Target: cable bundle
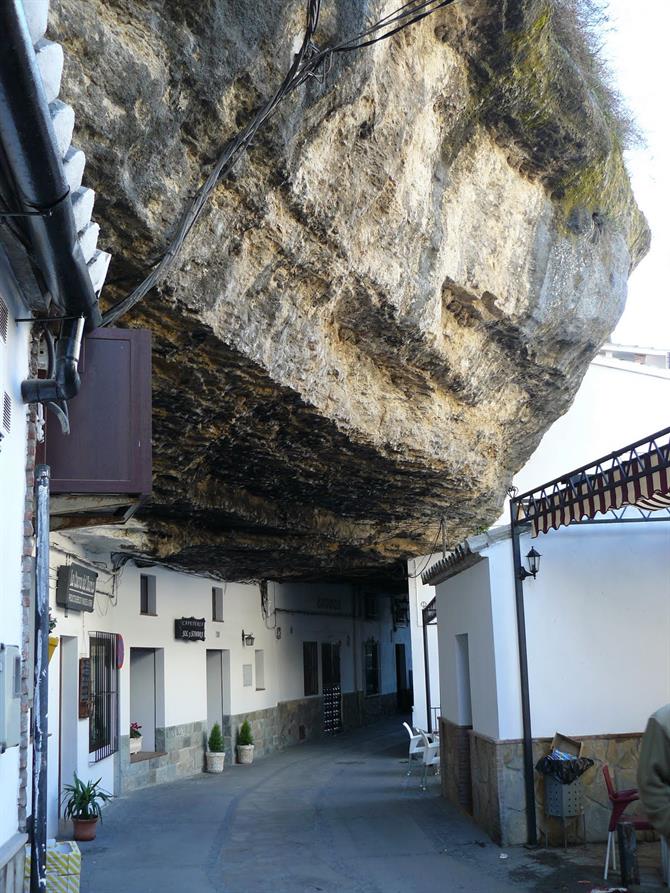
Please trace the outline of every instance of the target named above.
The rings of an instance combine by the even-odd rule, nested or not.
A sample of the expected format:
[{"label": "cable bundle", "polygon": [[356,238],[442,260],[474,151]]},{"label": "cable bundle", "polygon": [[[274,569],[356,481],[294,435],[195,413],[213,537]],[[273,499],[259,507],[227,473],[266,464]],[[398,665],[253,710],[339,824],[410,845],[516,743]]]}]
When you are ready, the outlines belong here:
[{"label": "cable bundle", "polygon": [[388,38],[449,4],[455,0],[410,0],[360,33],[322,51],[312,42],[319,22],[321,0],[308,0],[307,6],[305,32],[300,49],[278,89],[260,108],[249,123],[227,144],[209,175],[198,191],[183,215],[176,232],[166,252],[146,277],[133,291],[104,314],[103,325],[111,325],[133,307],[170,272],[187,237],[219,180],[229,173],[241,155],[248,148],[257,132],[273,114],[284,98],[311,77],[316,76],[320,66],[329,63],[334,55],[361,49]]}]

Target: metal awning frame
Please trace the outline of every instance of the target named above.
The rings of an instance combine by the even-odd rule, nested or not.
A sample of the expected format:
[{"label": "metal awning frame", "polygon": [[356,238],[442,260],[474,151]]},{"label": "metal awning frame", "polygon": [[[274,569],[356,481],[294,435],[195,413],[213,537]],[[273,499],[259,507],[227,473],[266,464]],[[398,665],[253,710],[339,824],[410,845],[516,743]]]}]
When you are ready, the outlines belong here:
[{"label": "metal awning frame", "polygon": [[[510,495],[510,520],[515,588],[523,734],[523,757],[528,845],[536,845],[538,841],[535,796],[527,648],[520,541],[521,536],[528,531],[537,533],[577,524],[636,523],[670,519],[670,509],[652,510],[624,500],[620,505],[606,505],[617,487],[622,498],[632,484],[635,495],[640,492],[640,480],[662,472],[666,494],[670,488],[670,426],[520,495]],[[585,498],[589,500],[589,516],[572,517],[566,524],[564,519],[572,507],[583,502]],[[558,515],[560,522],[541,530],[537,519],[551,514],[554,523]],[[594,518],[597,513],[607,517]],[[652,456],[659,460],[652,464]],[[632,512],[635,517],[625,517]],[[536,522],[533,530],[532,519]]]}]

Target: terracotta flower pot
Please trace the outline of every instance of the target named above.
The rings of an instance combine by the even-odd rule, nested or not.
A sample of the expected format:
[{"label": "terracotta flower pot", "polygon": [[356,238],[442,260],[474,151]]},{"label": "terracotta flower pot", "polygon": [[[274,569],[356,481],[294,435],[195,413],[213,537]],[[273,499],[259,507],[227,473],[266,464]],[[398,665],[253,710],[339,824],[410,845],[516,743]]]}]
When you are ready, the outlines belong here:
[{"label": "terracotta flower pot", "polygon": [[73,835],[75,840],[80,841],[87,841],[95,839],[97,827],[98,818],[84,819],[75,819],[73,821],[74,833]]}]

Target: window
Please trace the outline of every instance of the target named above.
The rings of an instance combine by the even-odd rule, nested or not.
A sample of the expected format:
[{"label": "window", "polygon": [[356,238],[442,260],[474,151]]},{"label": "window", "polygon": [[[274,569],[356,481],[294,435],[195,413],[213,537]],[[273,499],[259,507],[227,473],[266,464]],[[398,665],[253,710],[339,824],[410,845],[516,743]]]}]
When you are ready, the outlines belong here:
[{"label": "window", "polygon": [[304,687],[304,696],[318,695],[319,691],[318,668],[318,646],[317,642],[303,642]]},{"label": "window", "polygon": [[156,616],[156,577],[152,575],[143,575],[140,576],[140,614],[152,616]]},{"label": "window", "polygon": [[91,634],[90,641],[91,693],[91,710],[89,720],[89,752],[94,762],[98,761],[118,751],[118,681],[117,658],[117,638],[115,634],[97,632]]},{"label": "window", "polygon": [[377,597],[374,595],[365,595],[364,602],[364,616],[366,620],[374,620],[378,618],[377,609]]},{"label": "window", "polygon": [[220,587],[212,587],[212,621],[223,622],[223,589]]},{"label": "window", "polygon": [[380,690],[379,655],[379,643],[373,639],[368,639],[364,644],[364,661],[365,683],[365,692],[366,696],[379,694]]},{"label": "window", "polygon": [[255,650],[255,668],[256,690],[265,690],[264,673],[264,650]]}]

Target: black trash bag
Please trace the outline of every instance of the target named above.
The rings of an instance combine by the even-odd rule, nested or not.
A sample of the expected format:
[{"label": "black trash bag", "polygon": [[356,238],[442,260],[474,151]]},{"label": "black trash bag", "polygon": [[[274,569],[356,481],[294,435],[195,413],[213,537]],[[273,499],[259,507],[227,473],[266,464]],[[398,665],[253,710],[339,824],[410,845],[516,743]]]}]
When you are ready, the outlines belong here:
[{"label": "black trash bag", "polygon": [[537,763],[535,767],[536,771],[544,775],[549,775],[555,778],[562,784],[570,784],[586,772],[595,763],[592,759],[584,757],[576,757],[568,760],[552,758],[550,754],[541,758]]}]

